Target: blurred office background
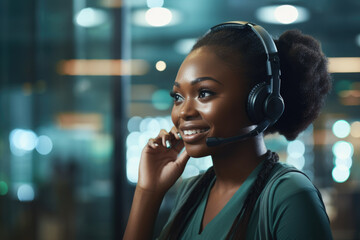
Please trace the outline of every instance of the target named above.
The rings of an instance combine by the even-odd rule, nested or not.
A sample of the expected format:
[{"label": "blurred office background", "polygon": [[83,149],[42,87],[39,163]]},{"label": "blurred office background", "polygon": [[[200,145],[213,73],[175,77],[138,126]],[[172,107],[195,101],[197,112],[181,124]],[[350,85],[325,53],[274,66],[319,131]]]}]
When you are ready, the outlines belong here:
[{"label": "blurred office background", "polygon": [[[334,88],[319,119],[296,140],[288,143],[282,136],[268,136],[266,140],[270,149],[279,152],[282,161],[291,163],[308,174],[323,194],[335,239],[360,239],[360,108],[360,2],[352,0],[320,0],[316,1],[296,0],[226,0],[222,1],[212,0],[47,0],[1,0],[0,5],[0,222],[0,240],[80,240],[121,239],[126,223],[137,178],[137,171],[140,153],[148,138],[156,136],[160,128],[171,129],[170,113],[172,102],[168,94],[179,66],[196,39],[217,23],[232,20],[247,20],[263,25],[275,38],[287,29],[296,28],[319,39],[328,58],[334,82]],[[211,158],[191,159],[183,175],[184,178],[198,174],[211,166]],[[156,232],[160,230],[169,213],[176,189],[176,185],[166,197],[161,207]]]}]

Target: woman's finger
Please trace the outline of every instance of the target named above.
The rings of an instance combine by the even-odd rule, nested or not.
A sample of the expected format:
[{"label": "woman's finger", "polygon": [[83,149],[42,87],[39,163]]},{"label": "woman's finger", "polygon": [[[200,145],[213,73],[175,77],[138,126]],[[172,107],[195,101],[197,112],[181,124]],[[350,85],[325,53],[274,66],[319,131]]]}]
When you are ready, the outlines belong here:
[{"label": "woman's finger", "polygon": [[164,148],[168,149],[175,148],[176,152],[180,152],[184,145],[182,140],[181,135],[180,135],[175,127],[173,127],[168,133],[165,129],[160,130],[160,131],[158,135],[155,139],[154,141],[163,146]]},{"label": "woman's finger", "polygon": [[160,142],[162,146],[169,149],[170,147],[171,149],[171,142],[174,138],[174,136],[165,130],[163,129],[161,129],[158,135],[155,139],[155,140]]},{"label": "woman's finger", "polygon": [[176,161],[178,165],[180,168],[181,172],[183,172],[187,162],[188,162],[188,161],[190,157],[187,153],[185,149],[178,157]]},{"label": "woman's finger", "polygon": [[169,131],[174,135],[175,139],[180,140],[182,139],[182,137],[180,133],[176,127],[175,126]]},{"label": "woman's finger", "polygon": [[149,138],[148,144],[151,148],[156,149],[159,145],[156,141],[155,139],[151,138],[150,140]]}]

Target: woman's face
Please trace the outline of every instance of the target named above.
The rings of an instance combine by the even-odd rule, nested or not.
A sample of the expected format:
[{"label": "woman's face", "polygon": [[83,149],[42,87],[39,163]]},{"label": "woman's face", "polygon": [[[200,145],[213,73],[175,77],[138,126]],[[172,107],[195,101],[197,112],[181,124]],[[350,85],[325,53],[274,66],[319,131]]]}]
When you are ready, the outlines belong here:
[{"label": "woman's face", "polygon": [[172,95],[174,99],[174,103],[172,111],[172,121],[180,133],[184,141],[186,149],[189,155],[193,157],[199,157],[214,154],[222,146],[214,147],[208,147],[206,144],[206,138],[211,137],[229,137],[241,134],[244,127],[250,126],[250,122],[246,114],[245,104],[249,90],[248,83],[243,74],[235,71],[227,64],[216,56],[211,47],[202,47],[195,50],[189,54],[181,65],[174,83]]}]

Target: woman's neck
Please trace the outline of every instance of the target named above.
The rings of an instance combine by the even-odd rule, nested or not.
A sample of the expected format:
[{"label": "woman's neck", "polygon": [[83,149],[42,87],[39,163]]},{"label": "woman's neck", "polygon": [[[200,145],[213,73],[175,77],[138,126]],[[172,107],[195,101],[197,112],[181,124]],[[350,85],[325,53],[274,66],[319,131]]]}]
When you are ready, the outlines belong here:
[{"label": "woman's neck", "polygon": [[265,145],[264,140],[262,135],[244,141],[223,146],[221,150],[216,154],[212,155],[213,165],[216,176],[216,182],[214,188],[225,191],[236,188],[240,187],[242,184],[250,174],[258,165],[263,159],[262,156],[266,155],[267,149]]}]

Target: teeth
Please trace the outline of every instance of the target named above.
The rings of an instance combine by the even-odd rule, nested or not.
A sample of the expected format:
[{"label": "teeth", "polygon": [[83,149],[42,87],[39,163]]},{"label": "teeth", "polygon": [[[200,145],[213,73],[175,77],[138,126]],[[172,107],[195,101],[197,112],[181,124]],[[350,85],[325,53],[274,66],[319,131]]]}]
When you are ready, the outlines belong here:
[{"label": "teeth", "polygon": [[191,135],[200,133],[205,132],[209,129],[195,129],[193,130],[184,130],[184,134],[187,135]]}]

